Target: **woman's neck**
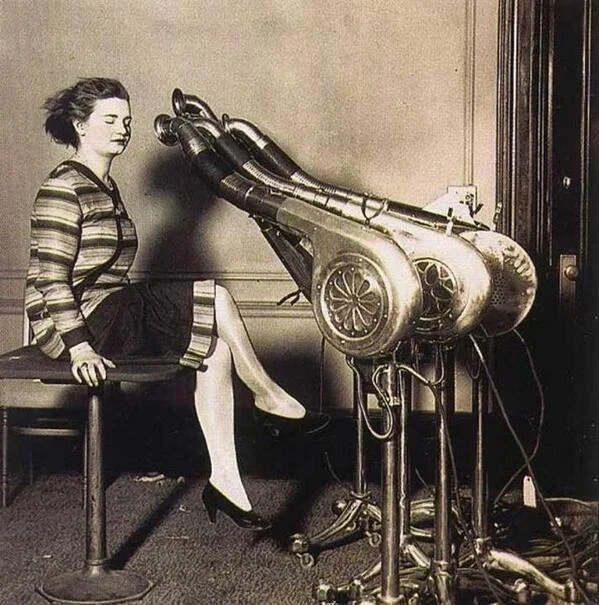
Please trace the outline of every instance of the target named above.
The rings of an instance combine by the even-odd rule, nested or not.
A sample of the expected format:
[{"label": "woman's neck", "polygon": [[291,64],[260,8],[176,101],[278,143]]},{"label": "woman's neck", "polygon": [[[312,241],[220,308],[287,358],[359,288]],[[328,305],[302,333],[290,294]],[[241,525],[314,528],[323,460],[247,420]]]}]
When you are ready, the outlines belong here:
[{"label": "woman's neck", "polygon": [[86,153],[82,150],[77,150],[74,154],[71,159],[80,163],[86,166],[104,183],[108,186],[110,185],[110,180],[109,176],[111,164],[113,158],[111,157],[100,156],[96,154],[90,154]]}]

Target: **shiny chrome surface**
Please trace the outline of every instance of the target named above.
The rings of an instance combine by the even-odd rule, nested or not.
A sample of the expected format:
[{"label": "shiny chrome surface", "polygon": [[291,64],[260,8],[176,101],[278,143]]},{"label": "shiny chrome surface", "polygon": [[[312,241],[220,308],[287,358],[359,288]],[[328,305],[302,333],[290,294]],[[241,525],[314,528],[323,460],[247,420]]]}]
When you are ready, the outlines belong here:
[{"label": "shiny chrome surface", "polygon": [[504,234],[489,231],[462,232],[461,237],[471,243],[483,256],[492,276],[493,284],[491,299],[481,318],[481,326],[488,336],[498,336],[516,328],[525,318],[533,306],[538,285],[535,267],[528,253],[516,242]]},{"label": "shiny chrome surface", "polygon": [[[415,328],[416,333],[422,340],[443,342],[458,338],[468,333],[478,324],[480,316],[491,297],[491,279],[483,258],[475,249],[453,234],[448,234],[445,229],[435,228],[435,224],[424,225],[425,213],[419,222],[410,220],[388,201],[370,198],[359,203],[354,199],[313,189],[301,184],[293,183],[265,168],[249,156],[245,156],[230,146],[236,142],[230,140],[220,125],[209,119],[194,118],[193,124],[213,142],[215,150],[223,155],[236,169],[269,188],[325,209],[390,236],[408,256],[421,280],[423,309]],[[367,300],[378,295],[375,291],[365,292],[366,298],[360,293],[347,294],[351,277],[352,287],[358,287],[355,282],[363,276],[365,268],[352,267],[353,274],[343,276],[341,266],[336,268],[338,284],[331,282],[327,307],[331,308],[331,321],[338,321],[342,314],[344,324],[355,323],[354,329],[365,329],[364,323],[375,318]],[[438,222],[443,219],[434,214]]]},{"label": "shiny chrome surface", "polygon": [[275,224],[291,235],[307,240],[313,255],[311,293],[311,300],[316,320],[325,338],[344,354],[357,357],[379,357],[388,354],[413,333],[422,305],[420,281],[415,269],[401,248],[385,234],[294,198],[283,196],[243,177],[211,150],[208,142],[192,122],[181,117],[158,116],[155,121],[156,136],[168,146],[176,136],[192,167],[218,195],[245,211]]},{"label": "shiny chrome surface", "polygon": [[174,88],[172,95],[172,102],[173,110],[177,116],[183,116],[188,115],[193,116],[198,115],[215,120],[218,119],[207,103],[195,95],[186,94],[178,88]]},{"label": "shiny chrome surface", "polygon": [[[526,317],[535,299],[537,283],[533,262],[522,247],[505,235],[490,231],[477,224],[457,221],[452,224],[449,218],[385,199],[326,184],[311,177],[297,167],[287,180],[270,172],[255,162],[244,165],[244,169],[263,183],[357,221],[389,233],[415,265],[422,282],[424,307],[415,332],[424,340],[443,342],[458,338],[468,333],[480,323],[489,336],[500,335],[514,328]],[[271,150],[279,148],[250,122],[229,119],[224,124],[225,129],[235,133],[258,149],[270,148],[270,156],[279,157]],[[472,245],[478,255],[456,241],[455,236],[460,236]],[[287,156],[283,155],[283,161],[289,164]]]},{"label": "shiny chrome surface", "polygon": [[422,298],[419,277],[405,254],[391,239],[372,229],[366,229],[348,220],[293,198],[286,198],[277,215],[277,223],[308,238],[314,250],[314,259],[312,289],[312,304],[317,322],[325,337],[341,352],[356,357],[379,357],[392,352],[398,344],[413,333],[422,305]]},{"label": "shiny chrome surface", "polygon": [[[412,331],[418,339],[428,342],[447,343],[463,337],[480,326],[490,336],[502,334],[516,327],[528,313],[534,301],[537,285],[532,262],[524,250],[507,236],[490,231],[473,221],[458,220],[406,204],[328,184],[308,175],[266,135],[250,122],[225,115],[219,122],[206,102],[175,89],[172,103],[179,118],[191,122],[211,148],[232,166],[236,174],[226,181],[233,181],[234,190],[239,177],[289,199],[295,198],[326,211],[334,217],[347,219],[360,225],[362,234],[376,231],[393,241],[405,254],[420,282],[421,309]],[[374,265],[362,258],[358,264],[351,255],[339,257],[334,265],[320,273],[321,289],[312,301],[318,303],[320,321],[326,321],[338,340],[366,337],[383,318],[386,288]],[[156,133],[166,145],[172,144],[173,138],[160,123]],[[392,268],[387,278],[391,280],[401,279]],[[301,206],[295,206],[294,212],[301,214]],[[295,233],[310,240],[306,232]]]}]

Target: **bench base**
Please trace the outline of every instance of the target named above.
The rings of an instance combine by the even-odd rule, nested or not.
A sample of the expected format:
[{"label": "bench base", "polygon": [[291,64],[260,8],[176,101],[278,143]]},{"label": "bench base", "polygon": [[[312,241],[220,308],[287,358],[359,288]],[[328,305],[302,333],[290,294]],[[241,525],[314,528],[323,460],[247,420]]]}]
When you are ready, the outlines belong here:
[{"label": "bench base", "polygon": [[153,583],[135,572],[124,570],[110,570],[103,567],[99,569],[87,568],[77,571],[64,573],[45,580],[38,589],[39,593],[50,602],[75,605],[86,605],[91,604],[98,605],[122,603],[142,599],[153,587]]}]

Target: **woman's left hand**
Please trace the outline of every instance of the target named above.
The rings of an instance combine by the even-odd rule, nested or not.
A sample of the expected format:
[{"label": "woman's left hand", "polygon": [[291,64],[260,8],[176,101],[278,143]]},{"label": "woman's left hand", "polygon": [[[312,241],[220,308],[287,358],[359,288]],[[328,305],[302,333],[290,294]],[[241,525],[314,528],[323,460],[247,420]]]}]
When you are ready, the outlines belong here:
[{"label": "woman's left hand", "polygon": [[69,349],[71,360],[71,371],[76,380],[81,384],[84,382],[89,386],[97,386],[106,379],[107,374],[106,367],[115,368],[115,364],[110,360],[97,353],[89,343],[85,341]]}]

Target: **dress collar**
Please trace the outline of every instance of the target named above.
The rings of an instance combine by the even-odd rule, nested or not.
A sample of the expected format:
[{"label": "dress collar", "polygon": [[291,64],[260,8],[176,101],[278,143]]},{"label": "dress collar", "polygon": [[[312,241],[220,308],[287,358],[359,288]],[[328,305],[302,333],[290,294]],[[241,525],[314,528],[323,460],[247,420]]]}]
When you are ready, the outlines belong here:
[{"label": "dress collar", "polygon": [[87,165],[75,160],[67,160],[63,163],[71,166],[98,185],[102,190],[112,197],[116,194],[118,197],[118,190],[115,182],[110,176],[108,177],[112,186],[108,187]]}]

